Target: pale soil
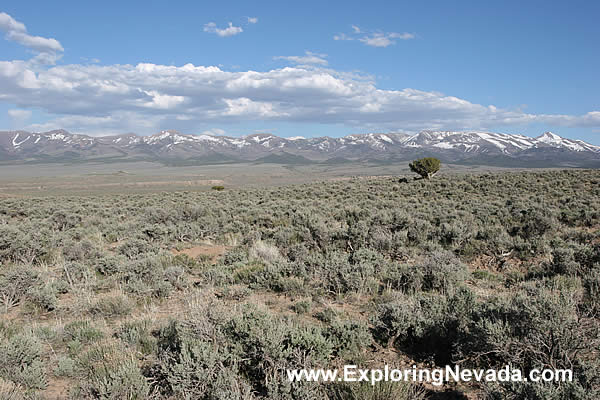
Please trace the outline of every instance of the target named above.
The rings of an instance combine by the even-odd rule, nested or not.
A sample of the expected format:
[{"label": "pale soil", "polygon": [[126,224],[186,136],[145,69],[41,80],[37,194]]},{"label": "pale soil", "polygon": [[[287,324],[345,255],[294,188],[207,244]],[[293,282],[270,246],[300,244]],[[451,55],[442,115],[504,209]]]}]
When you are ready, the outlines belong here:
[{"label": "pale soil", "polygon": [[201,256],[205,256],[210,257],[211,263],[215,264],[218,258],[224,254],[228,248],[227,246],[210,244],[202,244],[193,247],[181,250],[172,249],[171,252],[176,255],[180,254],[184,254],[193,259],[196,259]]}]

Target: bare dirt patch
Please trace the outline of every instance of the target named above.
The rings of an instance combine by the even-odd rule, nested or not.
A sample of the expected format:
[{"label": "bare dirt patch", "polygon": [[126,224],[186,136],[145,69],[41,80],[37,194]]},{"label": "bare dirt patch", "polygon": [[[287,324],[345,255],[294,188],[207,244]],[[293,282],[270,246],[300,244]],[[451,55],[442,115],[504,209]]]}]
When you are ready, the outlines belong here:
[{"label": "bare dirt patch", "polygon": [[68,398],[69,389],[73,384],[73,382],[67,379],[62,379],[51,377],[53,378],[48,379],[48,383],[47,387],[43,392],[44,398],[49,400],[62,399]]},{"label": "bare dirt patch", "polygon": [[225,253],[228,247],[223,245],[207,244],[202,244],[193,247],[181,250],[172,249],[171,252],[176,255],[180,254],[184,254],[191,258],[196,259],[199,257],[210,257],[211,263],[215,264],[220,257]]}]

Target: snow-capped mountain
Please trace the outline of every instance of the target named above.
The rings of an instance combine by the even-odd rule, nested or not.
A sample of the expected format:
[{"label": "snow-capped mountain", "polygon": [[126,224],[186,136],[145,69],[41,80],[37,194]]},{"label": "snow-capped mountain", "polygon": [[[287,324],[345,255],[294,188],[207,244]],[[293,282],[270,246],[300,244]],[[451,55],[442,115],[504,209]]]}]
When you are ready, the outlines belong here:
[{"label": "snow-capped mountain", "polygon": [[40,133],[17,131],[0,132],[0,161],[9,162],[29,161],[36,162],[78,160],[115,161],[127,159],[156,160],[171,163],[205,163],[242,161],[267,162],[317,162],[362,160],[377,161],[400,161],[425,156],[435,156],[446,162],[463,163],[550,166],[600,166],[600,146],[595,146],[582,141],[563,138],[551,132],[547,132],[535,138],[526,136],[477,131],[422,131],[413,135],[397,133],[380,133],[354,134],[339,138],[323,137],[312,138],[296,137],[284,138],[269,134],[254,134],[242,137],[202,135],[189,135],[170,130],[147,136],[131,134],[97,137],[70,133],[62,130]]},{"label": "snow-capped mountain", "polygon": [[520,151],[538,148],[550,147],[578,152],[583,152],[587,151],[596,153],[600,152],[600,147],[589,144],[580,140],[574,140],[563,138],[551,132],[547,132],[535,138],[520,135],[473,131],[473,132],[427,131],[423,131],[407,138],[401,143],[407,147],[420,148],[432,147],[449,150],[458,150],[467,153],[495,153],[514,154]]}]

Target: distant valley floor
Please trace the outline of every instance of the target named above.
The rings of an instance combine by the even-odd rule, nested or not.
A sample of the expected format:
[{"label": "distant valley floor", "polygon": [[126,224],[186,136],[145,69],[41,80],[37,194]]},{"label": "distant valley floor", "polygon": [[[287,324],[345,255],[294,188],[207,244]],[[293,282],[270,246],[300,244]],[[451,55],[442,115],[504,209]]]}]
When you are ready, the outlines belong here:
[{"label": "distant valley floor", "polygon": [[[363,163],[359,162],[334,165],[286,165],[270,163],[259,164],[251,163],[218,164],[199,166],[166,166],[160,163],[146,162],[126,162],[122,163],[38,164],[0,165],[0,197],[13,196],[81,195],[89,194],[140,193],[167,191],[198,191],[211,190],[211,186],[223,186],[227,188],[252,187],[261,187],[308,183],[318,181],[349,179],[356,177],[385,176],[412,176],[407,163],[387,164]],[[440,174],[467,173],[480,173],[494,171],[519,171],[524,170],[483,166],[444,165]]]}]

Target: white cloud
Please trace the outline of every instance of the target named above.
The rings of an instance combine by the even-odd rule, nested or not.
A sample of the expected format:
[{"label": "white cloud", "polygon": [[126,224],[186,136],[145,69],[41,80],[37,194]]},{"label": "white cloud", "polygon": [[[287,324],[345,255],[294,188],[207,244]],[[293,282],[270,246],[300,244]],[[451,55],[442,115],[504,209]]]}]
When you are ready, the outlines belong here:
[{"label": "white cloud", "polygon": [[250,24],[256,24],[258,22],[258,18],[256,17],[245,17],[247,18],[247,22]]},{"label": "white cloud", "polygon": [[309,51],[305,51],[305,56],[277,56],[273,59],[280,59],[289,61],[296,64],[305,65],[321,65],[325,66],[328,65],[328,61],[325,58],[328,56],[325,54],[314,53]]},{"label": "white cloud", "polygon": [[382,34],[372,34],[374,35],[364,37],[359,39],[359,40],[367,45],[374,47],[387,47],[390,45],[395,43],[390,37]]},{"label": "white cloud", "polygon": [[333,36],[334,40],[339,41],[351,41],[356,40],[373,47],[387,47],[396,43],[396,40],[408,40],[416,38],[416,35],[411,33],[406,32],[402,33],[392,32],[387,33],[378,31],[372,32],[366,32],[357,26],[355,25],[351,25],[353,31],[351,35],[344,33],[340,33]]},{"label": "white cloud", "polygon": [[415,35],[410,33],[386,33],[376,32],[363,37],[358,39],[358,40],[367,45],[374,47],[387,47],[396,43],[395,39],[406,40],[415,38]]},{"label": "white cloud", "polygon": [[344,33],[341,33],[339,34],[334,35],[333,39],[337,41],[351,41],[355,39],[349,36]]},{"label": "white cloud", "polygon": [[9,15],[3,12],[0,15],[0,29],[6,32],[26,32],[26,26],[22,23],[17,21]]},{"label": "white cloud", "polygon": [[32,60],[37,63],[50,64],[54,64],[64,50],[60,42],[55,39],[38,36],[33,36],[27,33],[27,29],[23,23],[17,21],[3,11],[0,15],[0,29],[6,33],[6,39],[16,42],[38,53],[40,53]]},{"label": "white cloud", "polygon": [[405,131],[417,131],[421,129],[473,129],[541,123],[553,126],[586,127],[593,128],[600,127],[600,111],[593,111],[583,115],[560,115],[534,114],[477,104],[453,96],[407,88],[400,90],[379,89],[372,80],[355,75],[317,67],[289,67],[267,71],[226,71],[214,66],[196,66],[189,64],[180,67],[151,64],[99,66],[87,64],[64,65],[35,70],[24,61],[0,61],[0,102],[17,105],[19,110],[38,108],[51,119],[44,124],[30,125],[29,129],[40,130],[62,128],[89,134],[128,132],[151,133],[160,128],[175,127],[186,131],[211,123],[241,123],[254,120],[338,124],[365,129],[401,129]]},{"label": "white cloud", "polygon": [[243,29],[240,27],[233,26],[232,22],[229,22],[228,27],[222,29],[217,27],[214,22],[210,22],[204,25],[204,32],[214,33],[221,37],[227,37],[236,35],[242,33]]},{"label": "white cloud", "polygon": [[408,40],[416,38],[416,35],[411,33],[403,32],[405,33],[390,33],[387,35],[391,38],[395,38],[403,40]]},{"label": "white cloud", "polygon": [[186,99],[184,96],[179,96],[163,94],[157,91],[151,90],[147,91],[144,91],[144,93],[151,97],[148,101],[143,101],[142,103],[144,107],[160,109],[168,110],[169,109],[173,109],[182,104]]},{"label": "white cloud", "polygon": [[276,118],[289,115],[287,113],[277,110],[278,106],[274,103],[266,101],[256,101],[246,97],[239,97],[241,98],[229,99],[223,99],[227,106],[227,108],[224,112],[224,116],[243,117],[247,117],[251,119],[264,118]]}]

